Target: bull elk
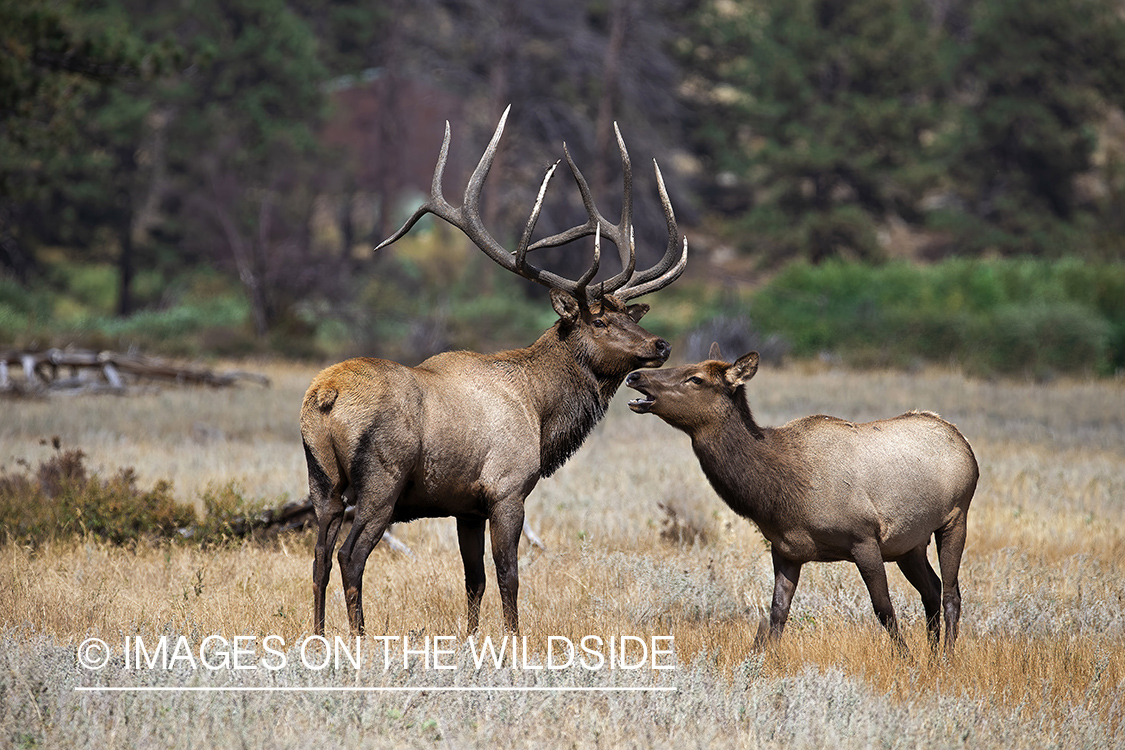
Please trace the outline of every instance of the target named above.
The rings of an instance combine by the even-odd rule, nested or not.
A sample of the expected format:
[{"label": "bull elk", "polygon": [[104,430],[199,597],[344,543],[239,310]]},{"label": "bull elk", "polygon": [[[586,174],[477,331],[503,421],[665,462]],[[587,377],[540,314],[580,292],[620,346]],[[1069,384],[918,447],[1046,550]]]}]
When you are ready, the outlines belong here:
[{"label": "bull elk", "polygon": [[[770,543],[775,580],[768,630],[760,628],[755,645],[780,639],[804,562],[850,561],[856,565],[869,592],[875,612],[897,646],[906,651],[889,594],[884,562],[895,561],[922,598],[931,648],[938,649],[942,608],[945,616],[945,649],[951,653],[957,637],[961,606],[958,573],[966,536],[966,517],[979,474],[973,451],[958,429],[932,412],[912,411],[893,418],[858,424],[823,415],[804,417],[775,428],[758,426],[746,398],[745,385],[758,371],[759,355],[753,351],[731,364],[724,361],[716,343],[705,362],[649,373],[633,372],[625,383],[642,394],[628,404],[635,413],[652,413],[690,436],[695,454],[715,491],[733,511],[755,522]],[[928,563],[926,552],[931,534],[936,538],[941,580]]]},{"label": "bull elk", "polygon": [[[585,179],[563,147],[588,215],[586,223],[533,243],[531,239],[556,162],[547,172],[515,252],[503,248],[484,227],[478,210],[481,188],[492,163],[508,114],[506,109],[466,188],[462,206],[454,209],[442,196],[442,180],[451,138],[448,121],[429,199],[376,251],[400,239],[425,213],[432,213],[461,230],[484,254],[507,270],[548,287],[558,321],[529,347],[488,355],[464,351],[439,353],[414,368],[375,358],[350,359],[317,374],[303,399],[301,428],[318,531],[314,565],[314,630],[323,634],[330,559],[344,515],[346,496],[356,503],[354,523],[338,554],[351,632],[363,634],[362,581],[366,561],[389,524],[426,517],[455,517],[465,575],[468,632],[476,632],[485,585],[484,533],[488,521],[506,630],[519,631],[517,547],[523,525],[525,500],[541,478],[550,476],[580,447],[630,370],[663,365],[671,351],[668,343],[637,325],[649,305],[626,302],[666,287],[682,273],[688,259],[686,238],[681,253],[676,220],[657,165],[656,178],[670,238],[661,260],[648,270],[636,270],[632,220],[632,181],[630,161],[619,131],[617,138],[623,166],[624,195],[621,222],[613,225],[598,212]],[[530,251],[595,236],[593,263],[576,281],[528,263]],[[599,285],[590,283],[599,268],[602,236],[616,244],[623,269]]]}]

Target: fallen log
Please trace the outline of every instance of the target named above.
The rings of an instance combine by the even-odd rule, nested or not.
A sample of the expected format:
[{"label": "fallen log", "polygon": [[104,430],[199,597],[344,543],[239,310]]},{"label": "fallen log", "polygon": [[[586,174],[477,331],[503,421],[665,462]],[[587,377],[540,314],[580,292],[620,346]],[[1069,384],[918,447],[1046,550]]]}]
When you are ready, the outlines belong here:
[{"label": "fallen log", "polygon": [[[264,532],[271,535],[300,530],[315,525],[315,513],[311,500],[307,498],[297,501],[291,501],[279,507],[266,509],[252,516],[238,516],[229,523],[231,533],[236,537],[243,537],[258,532]],[[394,551],[416,559],[411,549],[387,530],[381,540]],[[354,520],[355,505],[345,507],[344,520],[349,522]],[[180,535],[186,538],[195,536],[195,528],[189,527],[178,530]]]},{"label": "fallen log", "polygon": [[[39,396],[56,394],[107,393],[125,394],[136,387],[151,383],[207,385],[213,387],[229,387],[243,380],[269,387],[269,379],[263,375],[242,371],[216,372],[206,368],[179,364],[133,352],[125,353],[70,348],[64,349],[53,348],[39,351],[11,350],[0,352],[0,394],[23,396]],[[14,375],[22,371],[22,379]]]},{"label": "fallen log", "polygon": [[[315,523],[315,513],[311,499],[307,498],[289,502],[275,509],[263,510],[250,524],[255,528],[269,529],[284,532],[314,527]],[[392,534],[389,526],[382,538],[382,542],[386,543],[392,550],[405,554],[413,559],[414,555],[408,546]],[[525,517],[523,528],[523,533],[531,545],[545,551],[545,545],[532,528]],[[345,508],[344,521],[353,521],[355,512],[355,505],[350,505]],[[252,529],[248,526],[243,533],[247,533]]]}]

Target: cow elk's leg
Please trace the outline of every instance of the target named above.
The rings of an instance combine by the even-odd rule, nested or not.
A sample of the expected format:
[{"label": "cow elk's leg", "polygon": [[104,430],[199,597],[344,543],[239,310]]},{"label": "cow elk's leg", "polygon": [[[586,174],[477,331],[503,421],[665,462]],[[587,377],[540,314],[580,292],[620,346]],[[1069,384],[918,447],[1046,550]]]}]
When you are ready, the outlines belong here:
[{"label": "cow elk's leg", "polygon": [[764,634],[760,627],[754,645],[757,649],[766,644],[764,636],[768,636],[768,640],[775,643],[780,640],[787,621],[792,600],[799,582],[802,564],[781,557],[775,549],[772,554],[773,565],[775,574],[775,587],[771,606],[768,631]]},{"label": "cow elk's leg", "polygon": [[945,650],[947,654],[952,654],[958,634],[961,600],[958,577],[960,562],[966,539],[966,523],[963,515],[951,525],[937,532],[936,536],[943,589],[942,598],[945,620]]},{"label": "cow elk's leg", "polygon": [[897,561],[898,566],[908,580],[920,594],[926,615],[928,639],[932,650],[936,651],[939,644],[941,621],[941,581],[931,567],[926,555],[926,545],[922,545],[908,553]]},{"label": "cow elk's leg", "polygon": [[854,561],[869,592],[876,615],[891,637],[897,649],[904,654],[909,652],[899,629],[890,597],[884,561],[877,542],[872,538],[856,545],[852,552]]},{"label": "cow elk's leg", "polygon": [[493,553],[502,605],[505,630],[514,634],[519,632],[519,627],[517,603],[519,586],[518,577],[518,546],[522,530],[524,515],[522,499],[518,501],[500,504],[490,521],[490,530]]},{"label": "cow elk's leg", "polygon": [[478,631],[481,603],[486,585],[486,575],[484,563],[485,518],[457,518],[458,541],[465,571],[465,583],[468,603],[467,620],[467,633],[472,634]]}]

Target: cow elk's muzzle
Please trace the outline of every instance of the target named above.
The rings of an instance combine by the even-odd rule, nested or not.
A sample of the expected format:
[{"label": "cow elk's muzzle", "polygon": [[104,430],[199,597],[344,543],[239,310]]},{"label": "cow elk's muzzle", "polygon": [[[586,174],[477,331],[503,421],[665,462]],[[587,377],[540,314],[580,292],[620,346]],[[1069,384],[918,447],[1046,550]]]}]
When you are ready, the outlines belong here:
[{"label": "cow elk's muzzle", "polygon": [[650,393],[648,389],[648,380],[642,372],[633,372],[628,375],[625,382],[627,386],[641,393],[640,397],[630,400],[628,404],[629,408],[633,411],[640,414],[649,413],[656,401],[655,396]]}]

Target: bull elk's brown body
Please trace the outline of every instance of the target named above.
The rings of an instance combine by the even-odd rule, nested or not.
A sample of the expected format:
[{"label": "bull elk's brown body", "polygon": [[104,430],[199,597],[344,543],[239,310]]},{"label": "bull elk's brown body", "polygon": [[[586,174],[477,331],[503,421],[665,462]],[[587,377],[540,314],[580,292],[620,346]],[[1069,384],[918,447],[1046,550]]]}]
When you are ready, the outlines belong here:
[{"label": "bull elk's brown body", "polygon": [[[744,385],[757,372],[758,356],[754,351],[730,365],[722,361],[716,345],[708,362],[651,373],[632,373],[625,382],[644,396],[629,403],[637,413],[652,413],[688,434],[703,470],[718,494],[733,510],[755,522],[770,543],[776,580],[767,634],[776,641],[781,636],[804,562],[854,561],[868,589],[877,616],[899,646],[903,645],[889,594],[884,562],[894,561],[922,597],[931,644],[937,648],[942,609],[945,615],[946,649],[951,652],[957,636],[961,600],[957,575],[966,538],[966,517],[978,478],[978,466],[968,442],[954,426],[930,412],[909,412],[898,417],[859,424],[821,415],[795,420],[775,429],[757,425],[745,398]],[[931,535],[936,538],[941,577],[940,581],[927,560],[926,551]]]},{"label": "bull elk's brown body", "polygon": [[[579,170],[570,162],[591,219],[585,225],[531,244],[530,239],[550,174],[546,177],[516,253],[501,248],[480,225],[476,201],[504,125],[504,118],[471,179],[461,208],[454,209],[441,197],[441,178],[449,142],[448,126],[430,200],[385,245],[401,237],[424,212],[432,212],[459,227],[489,256],[513,272],[551,287],[551,301],[560,319],[530,347],[489,355],[466,352],[441,353],[412,368],[381,359],[352,359],[322,371],[309,386],[302,408],[301,425],[318,528],[314,567],[314,630],[323,633],[326,589],[336,539],[344,516],[344,497],[355,498],[355,522],[338,554],[352,632],[363,633],[362,580],[366,560],[390,523],[426,517],[455,517],[466,582],[469,632],[476,631],[485,584],[484,549],[485,522],[489,524],[506,629],[518,630],[517,548],[523,523],[525,499],[541,477],[549,476],[573,454],[605,411],[612,396],[631,369],[662,366],[671,351],[668,343],[637,325],[649,306],[624,302],[663,287],[679,276],[686,261],[686,242],[681,256],[674,216],[658,173],[658,181],[669,227],[669,243],[663,259],[653,268],[635,274],[631,219],[631,174],[624,146],[619,139],[625,174],[625,206],[620,224],[610,225],[597,211]],[[573,282],[526,263],[527,251],[595,234],[595,262],[583,277]],[[586,287],[597,270],[603,233],[617,244],[624,269],[595,290]]]}]

